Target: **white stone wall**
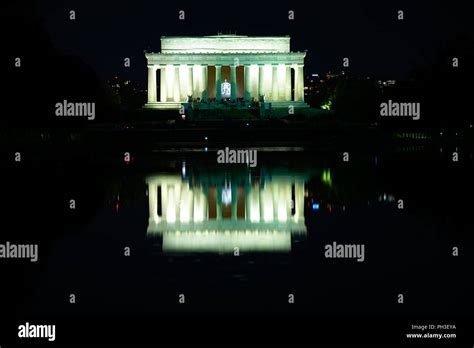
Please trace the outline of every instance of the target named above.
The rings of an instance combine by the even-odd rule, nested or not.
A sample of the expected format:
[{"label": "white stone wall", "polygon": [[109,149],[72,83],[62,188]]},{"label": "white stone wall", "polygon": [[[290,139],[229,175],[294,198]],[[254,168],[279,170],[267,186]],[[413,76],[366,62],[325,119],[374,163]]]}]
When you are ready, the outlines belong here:
[{"label": "white stone wall", "polygon": [[[246,100],[257,99],[261,96],[265,96],[265,101],[275,103],[294,101],[300,103],[304,102],[304,78],[303,69],[306,52],[290,52],[290,36],[272,37],[254,37],[230,35],[221,35],[217,36],[187,37],[161,37],[162,49],[159,53],[149,52],[145,53],[148,65],[148,103],[153,107],[161,107],[180,108],[179,103],[186,102],[189,96],[206,100],[209,95],[208,68],[215,66],[217,72],[225,65],[231,68],[231,99],[235,99],[237,95],[237,81],[236,70],[237,66],[244,66],[244,96]],[[222,79],[218,72],[215,79],[215,94],[219,100],[220,86]],[[157,96],[156,83],[160,83],[161,94]],[[156,80],[156,69],[160,69],[160,80]],[[294,85],[292,81],[292,69],[294,73]],[[291,96],[294,89],[294,97]]]},{"label": "white stone wall", "polygon": [[229,36],[221,35],[219,36],[187,37],[161,37],[161,52],[173,54],[180,53],[269,53],[290,53],[290,36],[276,37],[259,37],[237,36]]}]

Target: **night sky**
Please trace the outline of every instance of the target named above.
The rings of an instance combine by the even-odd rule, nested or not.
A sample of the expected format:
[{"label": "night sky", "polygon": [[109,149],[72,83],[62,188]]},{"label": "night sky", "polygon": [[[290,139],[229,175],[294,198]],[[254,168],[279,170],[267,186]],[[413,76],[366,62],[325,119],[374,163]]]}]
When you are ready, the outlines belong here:
[{"label": "night sky", "polygon": [[[109,78],[116,75],[145,83],[147,71],[143,50],[160,51],[160,37],[178,35],[184,36],[215,35],[219,32],[253,36],[266,35],[291,35],[291,51],[308,50],[305,72],[324,74],[329,70],[342,71],[342,57],[350,57],[351,72],[358,75],[386,78],[404,78],[411,69],[431,59],[451,39],[459,33],[472,32],[471,13],[465,5],[447,1],[315,1],[291,1],[286,2],[254,1],[250,2],[236,1],[205,2],[193,1],[89,1],[43,1],[38,3],[38,12],[56,48],[62,53],[77,55],[94,68],[101,78]],[[132,68],[123,67],[123,57],[131,57]],[[404,21],[397,21],[397,12],[401,8],[406,16]],[[186,11],[185,22],[178,20],[178,13],[181,9]],[[69,10],[76,10],[76,21],[69,21]],[[288,21],[288,10],[295,10],[295,21]]]}]

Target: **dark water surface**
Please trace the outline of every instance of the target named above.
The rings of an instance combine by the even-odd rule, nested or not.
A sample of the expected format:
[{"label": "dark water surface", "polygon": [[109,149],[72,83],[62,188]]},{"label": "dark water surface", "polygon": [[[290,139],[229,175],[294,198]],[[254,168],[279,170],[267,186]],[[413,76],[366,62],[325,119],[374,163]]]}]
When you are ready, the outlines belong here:
[{"label": "dark water surface", "polygon": [[[202,149],[187,154],[152,149],[133,154],[130,164],[97,152],[73,159],[30,158],[15,167],[4,163],[4,220],[11,222],[5,232],[5,240],[39,242],[39,263],[7,261],[7,278],[17,286],[8,287],[5,303],[14,304],[17,320],[71,322],[102,327],[110,320],[128,322],[117,329],[144,322],[145,327],[157,327],[165,342],[173,325],[204,327],[207,319],[213,325],[229,326],[225,333],[244,336],[250,332],[259,332],[252,323],[277,320],[280,328],[299,328],[297,322],[314,323],[314,332],[304,332],[317,341],[318,326],[331,321],[337,326],[339,320],[376,323],[396,321],[398,326],[388,339],[398,341],[410,325],[423,321],[436,324],[472,318],[474,306],[472,273],[473,257],[472,153],[460,151],[462,161],[452,162],[450,149],[436,149],[426,154],[419,145],[402,145],[389,149],[350,153],[349,162],[343,162],[341,152],[259,148],[257,167],[241,164],[217,164],[215,148]],[[325,246],[335,243],[364,245],[364,260],[325,257]],[[278,338],[267,331],[261,340],[271,342]],[[372,329],[368,326],[356,329],[370,336]],[[397,303],[399,293],[404,295],[404,304]],[[70,199],[75,199],[76,209],[70,210]],[[76,304],[70,304],[70,294],[76,295]],[[459,256],[453,256],[453,247],[459,247]],[[289,295],[294,295],[294,304],[289,303]]]}]

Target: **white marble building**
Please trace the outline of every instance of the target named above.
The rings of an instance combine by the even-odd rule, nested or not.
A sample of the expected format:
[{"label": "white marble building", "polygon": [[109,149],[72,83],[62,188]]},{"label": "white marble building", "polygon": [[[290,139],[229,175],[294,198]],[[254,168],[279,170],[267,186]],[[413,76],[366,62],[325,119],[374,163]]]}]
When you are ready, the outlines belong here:
[{"label": "white marble building", "polygon": [[[308,107],[304,102],[304,75],[303,71],[306,52],[290,52],[290,36],[270,37],[255,37],[232,35],[219,35],[215,36],[187,37],[161,37],[161,53],[146,52],[148,68],[148,101],[145,108],[177,109],[191,97],[194,99],[219,101],[222,97],[222,84],[226,82],[230,83],[230,99],[259,100],[262,96],[266,102],[271,102],[273,107],[287,107],[291,104],[295,107]],[[159,96],[157,85],[159,81]]]}]

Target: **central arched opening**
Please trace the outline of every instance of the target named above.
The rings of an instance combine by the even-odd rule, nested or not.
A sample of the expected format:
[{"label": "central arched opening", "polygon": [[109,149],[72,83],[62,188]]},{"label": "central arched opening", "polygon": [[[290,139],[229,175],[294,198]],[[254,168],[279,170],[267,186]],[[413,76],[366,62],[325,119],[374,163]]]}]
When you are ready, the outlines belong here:
[{"label": "central arched opening", "polygon": [[[244,66],[236,66],[236,94],[237,98],[243,98],[245,94],[245,85],[244,87],[245,75],[244,77],[245,71]],[[216,94],[217,88],[221,88],[221,86],[217,86],[216,75],[216,66],[209,66],[208,71],[208,86],[209,90],[208,97],[212,99],[216,98],[217,92]],[[226,81],[231,83],[231,67],[227,65],[228,66],[221,66],[221,84]]]},{"label": "central arched opening", "polygon": [[230,66],[222,66],[221,71],[222,71],[221,80],[222,84],[224,81],[231,82],[231,77],[230,79],[231,73],[231,71]]}]

